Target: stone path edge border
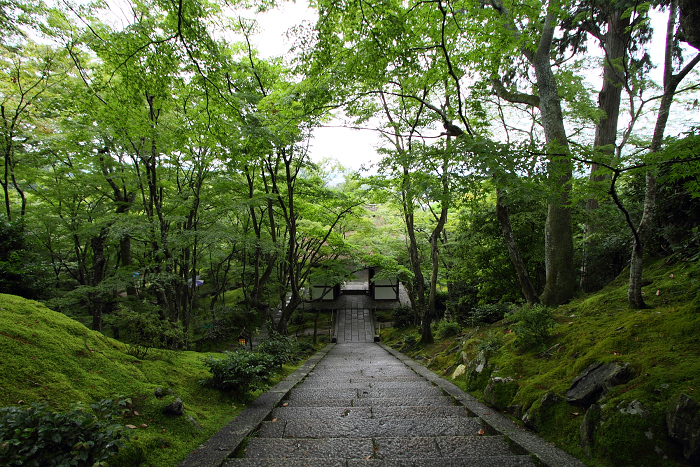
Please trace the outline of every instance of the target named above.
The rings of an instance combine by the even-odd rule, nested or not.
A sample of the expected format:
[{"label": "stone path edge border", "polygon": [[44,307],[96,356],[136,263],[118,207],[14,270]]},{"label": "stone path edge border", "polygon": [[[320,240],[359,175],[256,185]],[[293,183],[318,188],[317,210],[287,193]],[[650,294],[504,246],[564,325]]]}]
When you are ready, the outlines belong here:
[{"label": "stone path edge border", "polygon": [[535,434],[517,426],[513,421],[502,414],[480,402],[475,398],[462,390],[454,384],[446,380],[407,356],[383,343],[377,343],[383,348],[417,373],[430,381],[463,405],[472,413],[482,419],[488,427],[506,437],[516,446],[537,458],[541,465],[552,467],[581,467],[586,466],[583,462],[559,448],[547,442]]},{"label": "stone path edge border", "polygon": [[261,395],[250,404],[230,422],[194,451],[190,453],[186,459],[179,463],[177,467],[217,467],[237,451],[247,437],[261,425],[263,421],[270,417],[273,410],[286,396],[289,391],[305,378],[335,345],[331,343],[317,352],[307,360],[293,373]]}]

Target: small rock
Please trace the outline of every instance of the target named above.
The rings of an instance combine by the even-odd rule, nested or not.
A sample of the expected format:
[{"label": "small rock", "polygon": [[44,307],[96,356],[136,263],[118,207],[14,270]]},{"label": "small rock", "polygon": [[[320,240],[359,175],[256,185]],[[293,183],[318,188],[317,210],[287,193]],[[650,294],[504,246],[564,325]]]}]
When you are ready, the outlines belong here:
[{"label": "small rock", "polygon": [[198,424],[197,420],[190,414],[188,414],[187,417],[188,419],[193,425],[197,431],[202,431],[202,427]]},{"label": "small rock", "polygon": [[173,415],[180,416],[184,414],[184,405],[181,399],[178,396],[173,402],[169,404],[163,409],[163,413],[167,415]]},{"label": "small rock", "polygon": [[647,418],[650,414],[649,410],[638,400],[634,400],[625,406],[624,407],[624,402],[618,406],[620,413],[625,414],[634,415],[638,415],[643,418]]},{"label": "small rock", "polygon": [[522,416],[523,405],[510,405],[505,408],[505,411],[513,416],[517,418],[521,418]]},{"label": "small rock", "polygon": [[460,364],[454,371],[452,375],[452,379],[454,380],[459,377],[465,374],[466,370],[466,365],[462,364]]},{"label": "small rock", "polygon": [[159,400],[160,399],[164,396],[163,389],[162,387],[157,387],[154,392],[155,398],[156,396]]},{"label": "small rock", "polygon": [[573,381],[569,389],[566,394],[566,398],[569,403],[586,406],[595,403],[613,387],[626,382],[632,378],[633,374],[627,362],[623,363],[614,362],[609,364],[598,363],[594,363],[581,372]]},{"label": "small rock", "polygon": [[681,394],[674,404],[669,408],[666,414],[666,418],[669,437],[682,444],[683,448],[684,457],[691,462],[700,462],[700,407],[696,401],[684,394]]},{"label": "small rock", "polygon": [[654,389],[654,393],[659,394],[661,394],[665,392],[670,387],[669,384],[661,384],[656,388]]},{"label": "small rock", "polygon": [[601,417],[601,407],[595,404],[594,404],[587,410],[579,429],[581,446],[588,459],[592,457],[592,450],[594,442],[594,433]]}]

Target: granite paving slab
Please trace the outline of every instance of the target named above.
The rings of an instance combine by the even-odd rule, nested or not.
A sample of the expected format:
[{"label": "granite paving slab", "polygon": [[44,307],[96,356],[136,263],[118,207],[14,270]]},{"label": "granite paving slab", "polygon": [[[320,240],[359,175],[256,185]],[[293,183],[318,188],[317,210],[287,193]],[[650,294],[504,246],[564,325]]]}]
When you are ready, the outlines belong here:
[{"label": "granite paving slab", "polygon": [[477,418],[463,418],[451,417],[447,418],[409,419],[391,417],[379,419],[363,419],[351,418],[328,420],[300,419],[282,420],[263,422],[260,432],[261,437],[321,438],[326,437],[339,438],[343,437],[353,438],[396,437],[409,435],[415,437],[438,436],[476,436],[483,427],[481,420]]},{"label": "granite paving slab", "polygon": [[372,407],[353,407],[349,406],[331,406],[309,407],[279,407],[274,410],[272,414],[273,419],[284,420],[292,418],[299,419],[316,419],[332,421],[336,419],[353,418],[363,418],[367,419],[372,418]]},{"label": "granite paving slab", "polygon": [[483,457],[513,455],[507,442],[502,436],[471,436],[469,437],[451,437],[449,438],[462,440],[472,454],[454,455],[452,451],[443,449],[440,437],[408,437],[374,438],[375,453],[373,457],[378,458],[390,458],[394,459],[401,458],[428,457],[438,458],[475,457]]},{"label": "granite paving slab", "polygon": [[[374,446],[371,438],[352,439],[340,438],[323,438],[319,439],[307,438],[251,438],[246,448],[245,455],[249,458],[277,458],[281,459],[292,458],[341,458],[350,459],[355,458],[360,459],[373,456]],[[283,461],[278,465],[284,465]]]},{"label": "granite paving slab", "polygon": [[390,397],[376,398],[366,397],[354,400],[352,404],[354,406],[391,407],[396,406],[453,406],[454,402],[452,398],[445,396],[430,396],[428,397],[408,397],[396,398]]},{"label": "granite paving slab", "polygon": [[520,456],[503,456],[455,459],[443,458],[382,459],[350,459],[324,458],[307,458],[303,459],[285,458],[282,463],[279,459],[227,459],[222,466],[249,467],[378,467],[503,467],[531,467],[535,466],[530,456],[522,455]]},{"label": "granite paving slab", "polygon": [[348,460],[347,467],[534,467],[535,465],[531,457],[526,455],[516,456],[501,456],[451,459],[449,458],[423,458],[401,459],[390,459]]},{"label": "granite paving slab", "polygon": [[381,398],[388,397],[392,398],[405,397],[416,397],[437,396],[444,395],[440,388],[428,385],[429,386],[418,388],[410,388],[406,389],[402,388],[370,389],[366,389],[358,390],[358,398]]}]

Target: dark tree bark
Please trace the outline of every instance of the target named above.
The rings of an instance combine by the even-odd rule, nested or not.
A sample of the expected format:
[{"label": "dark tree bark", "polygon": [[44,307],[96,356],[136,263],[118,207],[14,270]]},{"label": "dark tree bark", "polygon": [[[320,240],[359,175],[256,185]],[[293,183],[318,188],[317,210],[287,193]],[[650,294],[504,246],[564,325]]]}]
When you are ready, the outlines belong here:
[{"label": "dark tree bark", "polygon": [[[604,114],[597,123],[594,141],[594,149],[610,155],[614,155],[619,115],[619,111],[624,80],[624,65],[622,61],[626,60],[627,46],[631,36],[629,29],[630,24],[629,17],[623,15],[625,9],[617,8],[611,5],[607,15],[607,31],[604,36],[596,33],[601,41],[605,54],[603,73],[603,84],[598,99],[598,107]],[[591,276],[589,256],[590,243],[586,242],[583,247],[580,284],[582,291],[587,292],[599,289],[604,285]],[[589,215],[589,220],[584,228],[587,237],[598,229],[595,220],[594,212],[598,209],[598,199],[590,198],[587,202],[587,211]],[[590,179],[594,182],[604,181],[606,177],[595,173],[600,169],[599,165],[594,163],[591,167]]]},{"label": "dark tree bark", "polygon": [[680,21],[683,33],[683,40],[694,47],[700,50],[700,2],[697,0],[679,0],[680,14]]},{"label": "dark tree bark", "polygon": [[[571,210],[569,206],[573,165],[570,154],[557,83],[552,69],[551,54],[556,26],[554,22],[555,17],[553,11],[548,11],[543,23],[536,51],[524,45],[520,51],[530,63],[535,72],[541,118],[547,145],[549,186],[556,191],[549,202],[545,227],[545,255],[546,281],[543,294],[540,298],[543,304],[552,306],[561,304],[572,298],[576,287],[576,274],[573,262],[573,235]],[[522,33],[517,28],[502,2],[491,0],[490,5],[505,18],[509,29],[517,39]],[[517,96],[517,102],[522,102],[522,96]]]},{"label": "dark tree bark", "polygon": [[541,300],[544,305],[558,305],[572,298],[576,287],[576,276],[573,263],[573,239],[571,209],[569,208],[573,165],[569,155],[569,148],[563,118],[557,83],[552,70],[550,54],[555,27],[552,13],[548,13],[536,52],[523,48],[523,52],[534,67],[540,99],[540,107],[543,127],[548,147],[549,158],[548,169],[550,183],[558,192],[548,206],[548,213],[545,225],[545,250],[546,282]]},{"label": "dark tree bark", "polygon": [[500,224],[502,233],[512,261],[517,273],[523,295],[529,305],[539,304],[540,301],[531,282],[526,268],[519,251],[519,248],[512,230],[509,213],[509,208],[504,203],[502,191],[497,188],[497,202],[496,206],[498,219]]}]

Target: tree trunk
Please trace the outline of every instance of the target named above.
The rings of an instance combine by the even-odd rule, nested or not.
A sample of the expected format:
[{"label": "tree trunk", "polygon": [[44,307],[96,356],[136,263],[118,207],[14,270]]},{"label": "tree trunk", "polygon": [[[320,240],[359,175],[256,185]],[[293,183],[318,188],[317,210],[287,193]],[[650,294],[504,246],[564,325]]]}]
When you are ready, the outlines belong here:
[{"label": "tree trunk", "polygon": [[[687,63],[677,75],[673,75],[672,59],[678,7],[678,0],[672,0],[670,8],[666,36],[663,92],[649,154],[654,154],[661,150],[664,134],[675,92],[677,87],[684,78],[700,61],[700,53]],[[635,241],[631,260],[628,293],[628,300],[630,308],[642,308],[646,306],[643,299],[641,290],[644,247],[650,233],[656,209],[656,194],[657,188],[655,167],[649,167],[646,174],[646,187],[644,209],[642,218],[635,234]]]},{"label": "tree trunk", "polygon": [[[98,287],[104,279],[104,275],[106,264],[106,259],[104,255],[104,248],[106,240],[107,228],[103,226],[99,235],[91,239],[91,247],[93,251],[92,284],[91,282],[92,287]],[[105,305],[105,294],[93,290],[90,294],[90,306],[92,314],[92,326],[93,330],[102,332],[103,317]]]},{"label": "tree trunk", "polygon": [[540,108],[549,157],[548,170],[550,185],[558,191],[549,203],[545,231],[545,252],[546,282],[541,301],[546,305],[552,306],[561,304],[573,297],[576,284],[576,276],[573,263],[573,238],[570,199],[572,172],[572,165],[562,113],[557,84],[551,67],[550,52],[554,32],[553,15],[548,13],[538,48],[536,53],[524,52],[534,66],[540,99]]},{"label": "tree trunk", "polygon": [[497,188],[497,203],[496,205],[497,215],[501,228],[502,233],[512,261],[517,273],[522,292],[529,306],[530,305],[540,304],[540,301],[530,280],[527,270],[520,254],[518,246],[512,230],[509,214],[509,208],[504,204],[503,199],[502,191]]},{"label": "tree trunk", "polygon": [[[420,316],[421,322],[421,342],[426,343],[433,343],[433,338],[430,326],[431,323],[425,298],[425,286],[424,277],[422,271],[418,245],[415,234],[414,223],[413,203],[408,199],[410,196],[406,187],[404,185],[403,189],[404,193],[403,207],[404,215],[409,241],[408,250],[411,269],[414,275],[413,283],[414,311]],[[405,178],[410,176],[407,167],[404,167],[404,183],[408,183]]]},{"label": "tree trunk", "polygon": [[[598,98],[599,102],[598,109],[602,111],[603,115],[596,125],[596,131],[594,141],[594,149],[604,154],[614,155],[616,139],[624,71],[620,62],[626,60],[626,47],[630,37],[629,26],[629,17],[623,17],[623,10],[611,6],[607,22],[608,29],[604,41],[605,57],[603,73],[603,84]],[[600,289],[604,284],[591,276],[589,256],[590,242],[586,239],[583,244],[580,284],[581,289],[586,292]],[[598,208],[598,198],[590,198],[587,202],[588,221],[584,227],[584,237],[587,238],[599,228],[595,221],[594,213]],[[594,163],[590,169],[590,179],[593,183],[602,181],[609,177],[598,175],[599,165]]]},{"label": "tree trunk", "polygon": [[700,2],[697,0],[679,0],[680,12],[680,20],[684,35],[683,40],[694,47],[700,50]]}]

